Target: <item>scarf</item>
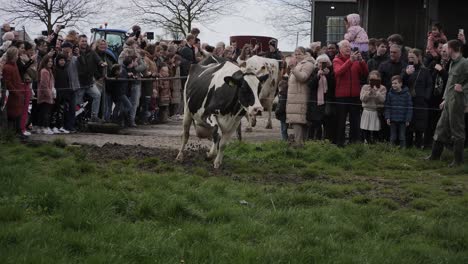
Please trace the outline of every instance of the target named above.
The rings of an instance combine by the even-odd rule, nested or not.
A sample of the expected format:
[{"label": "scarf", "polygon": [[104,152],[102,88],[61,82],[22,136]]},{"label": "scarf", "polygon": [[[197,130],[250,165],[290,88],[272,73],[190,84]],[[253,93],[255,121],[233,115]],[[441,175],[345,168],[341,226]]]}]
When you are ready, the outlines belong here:
[{"label": "scarf", "polygon": [[320,75],[319,80],[317,94],[317,105],[320,106],[325,104],[324,95],[328,90],[328,84],[327,79],[325,75]]}]

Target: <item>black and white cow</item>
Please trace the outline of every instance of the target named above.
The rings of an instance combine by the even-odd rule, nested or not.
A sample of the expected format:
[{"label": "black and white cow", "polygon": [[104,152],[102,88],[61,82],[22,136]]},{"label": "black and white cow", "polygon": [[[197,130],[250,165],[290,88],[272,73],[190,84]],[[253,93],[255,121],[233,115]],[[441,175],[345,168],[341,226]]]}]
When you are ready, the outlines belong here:
[{"label": "black and white cow", "polygon": [[[176,160],[183,160],[183,152],[188,141],[190,128],[193,122],[198,137],[211,139],[213,142],[211,149],[207,154],[208,158],[212,158],[216,157],[214,161],[214,167],[219,168],[222,163],[223,157],[223,151],[227,142],[238,127],[242,118],[248,113],[255,113],[263,109],[258,98],[258,89],[261,84],[260,80],[254,73],[247,70],[243,71],[236,65],[230,62],[225,61],[220,63],[213,63],[206,65],[192,65],[187,81],[184,95],[185,109],[183,125],[183,142]],[[220,137],[217,130],[221,130],[221,135]]]}]

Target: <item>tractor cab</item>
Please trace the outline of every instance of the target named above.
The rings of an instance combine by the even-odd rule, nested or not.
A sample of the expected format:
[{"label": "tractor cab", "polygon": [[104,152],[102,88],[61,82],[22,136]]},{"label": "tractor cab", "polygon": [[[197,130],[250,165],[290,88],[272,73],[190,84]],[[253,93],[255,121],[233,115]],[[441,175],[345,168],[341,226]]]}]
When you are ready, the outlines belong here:
[{"label": "tractor cab", "polygon": [[123,50],[124,44],[128,37],[127,32],[123,30],[102,28],[93,28],[91,30],[92,36],[91,41],[93,42],[97,40],[102,39],[106,40],[108,46],[107,53],[111,59],[117,62],[120,54]]}]

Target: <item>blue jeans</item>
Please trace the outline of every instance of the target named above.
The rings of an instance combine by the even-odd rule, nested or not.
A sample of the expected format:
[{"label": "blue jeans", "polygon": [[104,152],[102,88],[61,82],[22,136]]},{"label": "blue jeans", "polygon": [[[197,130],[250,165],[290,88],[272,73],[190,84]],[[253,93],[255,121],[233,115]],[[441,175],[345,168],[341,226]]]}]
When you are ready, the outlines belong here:
[{"label": "blue jeans", "polygon": [[83,102],[83,98],[85,94],[89,95],[92,99],[92,107],[91,111],[93,116],[97,117],[99,113],[101,101],[101,94],[96,85],[97,84],[93,84],[92,86],[80,88],[79,89],[75,91],[76,104],[82,104]]},{"label": "blue jeans", "polygon": [[282,121],[280,122],[281,126],[281,134],[282,140],[287,141],[289,137],[288,134],[288,124],[284,121]]},{"label": "blue jeans", "polygon": [[130,98],[129,99],[132,105],[130,112],[130,121],[133,125],[135,123],[135,119],[137,110],[140,102],[141,92],[141,82],[133,82],[131,86]]},{"label": "blue jeans", "polygon": [[400,143],[400,147],[405,148],[406,146],[406,123],[404,122],[391,122],[390,128],[391,130],[391,136],[390,140],[392,144],[396,144],[397,140],[398,139]]}]

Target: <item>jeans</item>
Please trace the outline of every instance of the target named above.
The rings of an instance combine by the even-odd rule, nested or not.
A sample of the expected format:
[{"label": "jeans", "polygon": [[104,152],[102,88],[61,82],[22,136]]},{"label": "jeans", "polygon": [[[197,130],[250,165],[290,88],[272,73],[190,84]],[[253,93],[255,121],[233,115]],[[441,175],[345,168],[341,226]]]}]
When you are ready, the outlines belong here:
[{"label": "jeans", "polygon": [[281,134],[282,140],[287,141],[289,137],[288,134],[288,124],[284,121],[282,121],[280,122],[281,126]]},{"label": "jeans", "polygon": [[406,123],[404,122],[392,122],[390,126],[391,134],[390,140],[392,144],[396,144],[397,140],[399,140],[401,149],[406,147]]},{"label": "jeans", "polygon": [[129,99],[132,105],[130,112],[130,120],[131,124],[135,124],[135,119],[137,110],[139,105],[141,94],[141,82],[133,82],[131,86],[130,97]]},{"label": "jeans", "polygon": [[93,117],[97,117],[98,114],[100,109],[101,98],[101,94],[96,85],[94,83],[92,86],[81,88],[75,91],[76,104],[82,104],[83,102],[83,98],[85,94],[89,95],[92,99],[92,109],[91,109]]}]

